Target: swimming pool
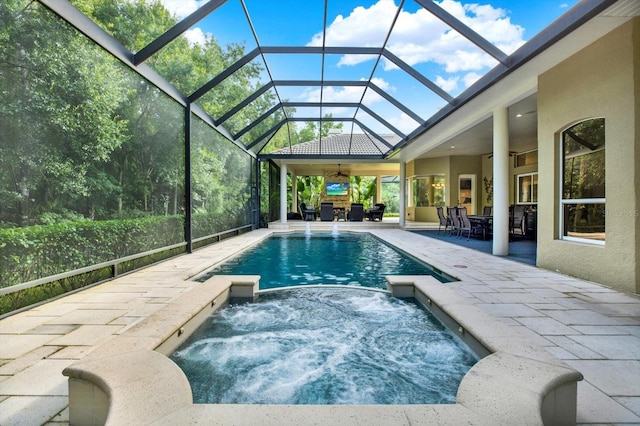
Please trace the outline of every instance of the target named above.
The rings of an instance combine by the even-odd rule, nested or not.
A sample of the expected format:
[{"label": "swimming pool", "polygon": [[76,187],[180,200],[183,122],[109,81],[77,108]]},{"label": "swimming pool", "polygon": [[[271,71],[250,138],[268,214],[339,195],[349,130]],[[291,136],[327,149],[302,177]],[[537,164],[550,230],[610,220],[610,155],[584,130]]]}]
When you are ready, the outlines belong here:
[{"label": "swimming pool", "polygon": [[194,403],[248,404],[453,404],[461,379],[479,359],[465,344],[430,313],[411,302],[392,297],[385,293],[363,288],[308,287],[261,293],[258,302],[230,306],[217,312],[208,319],[172,354],[171,359],[182,368],[190,381]]},{"label": "swimming pool", "polygon": [[456,279],[431,266],[416,259],[396,249],[369,233],[342,232],[338,233],[293,233],[275,234],[237,256],[210,270],[196,280],[205,281],[213,275],[248,275],[257,274],[261,276],[260,289],[267,289],[302,285],[331,284],[350,285],[385,289],[386,285],[384,277],[388,275],[432,275],[441,282],[450,282]]}]

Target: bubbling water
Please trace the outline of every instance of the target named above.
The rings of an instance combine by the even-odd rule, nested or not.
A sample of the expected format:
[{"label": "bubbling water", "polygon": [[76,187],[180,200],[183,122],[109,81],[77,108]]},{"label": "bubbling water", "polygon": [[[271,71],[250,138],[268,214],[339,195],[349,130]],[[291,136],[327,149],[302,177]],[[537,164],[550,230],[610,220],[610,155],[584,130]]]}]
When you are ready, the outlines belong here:
[{"label": "bubbling water", "polygon": [[453,403],[461,379],[477,360],[477,356],[430,314],[412,303],[393,298],[382,292],[351,289],[309,288],[283,291],[260,296],[260,302],[227,307],[211,317],[171,357],[185,372],[190,381],[195,403],[308,404],[420,404]]}]

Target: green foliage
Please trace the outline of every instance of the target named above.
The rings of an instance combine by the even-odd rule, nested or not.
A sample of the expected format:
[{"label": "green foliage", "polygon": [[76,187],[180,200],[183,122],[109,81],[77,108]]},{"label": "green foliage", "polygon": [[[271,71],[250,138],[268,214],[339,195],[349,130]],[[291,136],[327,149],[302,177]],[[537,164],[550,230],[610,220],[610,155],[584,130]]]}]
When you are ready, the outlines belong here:
[{"label": "green foliage", "polygon": [[[49,300],[62,295],[68,292],[86,287],[93,284],[112,278],[114,274],[114,267],[110,265],[104,267],[95,269],[90,271],[40,285],[17,291],[0,296],[0,315],[6,314],[16,310]],[[182,253],[183,253],[186,247],[179,247],[165,250],[119,263],[115,266],[118,274],[120,274],[140,268]]]},{"label": "green foliage", "polygon": [[324,178],[321,176],[298,176],[296,186],[298,193],[298,204],[304,202],[307,206],[312,207],[319,211],[324,182]]},{"label": "green foliage", "polygon": [[375,198],[377,190],[375,177],[367,176],[351,176],[350,190],[351,202],[364,204],[365,208],[369,208],[375,204]]},{"label": "green foliage", "polygon": [[29,227],[4,229],[0,230],[0,288],[34,280],[64,272],[171,245],[184,241],[184,216],[167,216],[136,219],[101,221],[61,222],[48,225],[37,225]]}]

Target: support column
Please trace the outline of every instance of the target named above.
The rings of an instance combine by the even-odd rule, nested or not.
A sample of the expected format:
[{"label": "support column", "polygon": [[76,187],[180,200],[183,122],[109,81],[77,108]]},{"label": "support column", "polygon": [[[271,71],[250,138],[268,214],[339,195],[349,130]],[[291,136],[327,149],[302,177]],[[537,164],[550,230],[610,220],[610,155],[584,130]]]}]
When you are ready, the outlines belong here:
[{"label": "support column", "polygon": [[508,215],[509,201],[509,142],[508,111],[506,107],[495,109],[493,116],[493,255],[504,256],[508,255],[509,249],[509,219]]},{"label": "support column", "polygon": [[399,191],[399,226],[404,228],[405,224],[406,208],[405,210],[406,202],[405,197],[406,189],[405,191],[406,177],[406,165],[403,161],[401,164],[400,162]]},{"label": "support column", "polygon": [[280,209],[281,223],[287,223],[287,189],[288,191],[287,184],[287,165],[282,163],[280,170]]},{"label": "support column", "polygon": [[379,173],[376,177],[376,195],[375,200],[376,198],[376,203],[381,203],[382,201],[382,177]]},{"label": "support column", "polygon": [[292,195],[292,202],[291,211],[296,212],[298,212],[298,207],[299,201],[298,203],[297,184],[297,174],[293,173],[292,174],[292,189],[291,187]]}]

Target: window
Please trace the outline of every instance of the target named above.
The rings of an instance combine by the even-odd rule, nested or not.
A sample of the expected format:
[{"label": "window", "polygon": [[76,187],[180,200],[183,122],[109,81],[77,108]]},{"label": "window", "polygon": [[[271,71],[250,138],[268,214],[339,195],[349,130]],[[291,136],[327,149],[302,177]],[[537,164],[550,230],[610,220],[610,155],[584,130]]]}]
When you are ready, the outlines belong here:
[{"label": "window", "polygon": [[535,150],[519,153],[515,155],[514,164],[515,167],[520,167],[529,165],[533,165],[538,163],[538,152],[539,151]]},{"label": "window", "polygon": [[516,188],[517,192],[516,197],[518,204],[533,204],[537,203],[538,175],[537,173],[529,173],[527,174],[521,174],[517,176],[517,184]]},{"label": "window", "polygon": [[413,196],[413,205],[416,207],[428,207],[445,206],[445,179],[444,175],[429,175],[427,176],[422,176],[414,177],[412,182]]},{"label": "window", "polygon": [[603,118],[586,120],[573,126],[562,133],[562,166],[561,225],[561,238],[565,239],[604,244],[605,238],[605,122]]}]

